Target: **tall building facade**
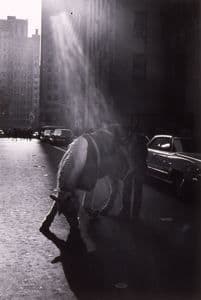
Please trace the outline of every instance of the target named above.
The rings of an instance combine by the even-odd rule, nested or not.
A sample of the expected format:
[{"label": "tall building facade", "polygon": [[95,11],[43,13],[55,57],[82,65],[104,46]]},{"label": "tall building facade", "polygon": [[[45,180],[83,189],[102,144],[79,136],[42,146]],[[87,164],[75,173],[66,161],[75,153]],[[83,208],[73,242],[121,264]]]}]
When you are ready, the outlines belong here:
[{"label": "tall building facade", "polygon": [[[86,21],[86,17],[84,18],[81,16],[84,11],[84,6],[81,10],[80,5],[85,3],[81,1],[76,1],[76,4],[72,4],[72,1],[58,0],[60,1],[53,1],[42,0],[42,26],[41,55],[40,98],[40,125],[46,125],[48,124],[65,126],[71,128],[82,126],[83,122],[79,116],[83,114],[84,108],[83,106],[78,104],[84,101],[84,96],[83,91],[80,90],[80,82],[84,85],[85,79],[82,66],[84,64],[83,45],[80,44],[79,39],[82,35],[82,42],[84,39],[84,34],[86,31],[86,26],[81,22]],[[81,95],[82,100],[78,99]],[[81,122],[82,124],[77,124]]]},{"label": "tall building facade", "polygon": [[40,84],[40,124],[43,125],[52,124],[59,125],[59,124],[63,125],[65,112],[65,108],[63,108],[64,101],[62,95],[62,81],[58,77],[60,73],[59,67],[56,62],[56,45],[54,41],[53,28],[52,29],[51,19],[57,12],[55,7],[53,5],[53,1],[44,0],[42,3],[42,10],[41,45],[41,61]]},{"label": "tall building facade", "polygon": [[37,126],[38,120],[39,96],[39,76],[40,72],[39,67],[39,57],[40,37],[37,30],[33,37],[28,37],[28,20],[20,20],[13,16],[9,16],[6,20],[0,20],[0,123],[2,127],[24,127]]},{"label": "tall building facade", "polygon": [[95,1],[89,0],[88,27],[87,31],[91,33],[91,39],[87,42],[90,50],[90,55],[98,85],[100,90],[104,91],[106,98],[114,104],[115,115],[120,117],[125,122],[135,123],[135,119],[142,120],[145,131],[164,130],[169,131],[184,128],[193,128],[194,124],[199,120],[198,111],[200,111],[200,86],[199,82],[200,74],[200,5],[199,1],[176,0],[154,1],[145,0],[141,1],[123,0],[108,1],[100,0]]},{"label": "tall building facade", "polygon": [[[41,120],[42,124],[60,122],[71,128],[78,127],[83,128],[98,127],[105,123],[115,120],[131,123],[138,119],[142,121],[145,130],[163,129],[168,130],[187,127],[192,127],[200,102],[200,87],[199,83],[200,71],[200,6],[198,0],[189,1],[185,0],[134,0],[78,0],[75,5],[69,0],[51,1],[43,0],[42,51],[41,88]],[[47,71],[52,68],[52,75]],[[51,89],[47,88],[50,83]],[[57,95],[53,94],[57,91]]]}]

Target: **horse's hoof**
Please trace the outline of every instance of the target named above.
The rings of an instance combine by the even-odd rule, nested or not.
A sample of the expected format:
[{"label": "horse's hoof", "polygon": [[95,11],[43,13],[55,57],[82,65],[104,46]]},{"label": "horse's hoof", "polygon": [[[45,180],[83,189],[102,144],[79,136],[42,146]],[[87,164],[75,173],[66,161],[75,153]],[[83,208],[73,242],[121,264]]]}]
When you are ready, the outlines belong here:
[{"label": "horse's hoof", "polygon": [[52,264],[57,264],[55,263],[61,262],[61,256],[58,256],[51,261]]},{"label": "horse's hoof", "polygon": [[56,194],[52,193],[50,196],[51,199],[55,201],[58,201],[58,196]]}]

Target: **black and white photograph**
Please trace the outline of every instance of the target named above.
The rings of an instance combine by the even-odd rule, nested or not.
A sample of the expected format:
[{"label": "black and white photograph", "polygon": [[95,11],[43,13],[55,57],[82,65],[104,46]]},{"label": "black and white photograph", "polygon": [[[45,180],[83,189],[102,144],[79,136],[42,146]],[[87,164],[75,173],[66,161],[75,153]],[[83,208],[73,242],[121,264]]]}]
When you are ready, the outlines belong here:
[{"label": "black and white photograph", "polygon": [[201,300],[201,0],[0,0],[0,300]]}]

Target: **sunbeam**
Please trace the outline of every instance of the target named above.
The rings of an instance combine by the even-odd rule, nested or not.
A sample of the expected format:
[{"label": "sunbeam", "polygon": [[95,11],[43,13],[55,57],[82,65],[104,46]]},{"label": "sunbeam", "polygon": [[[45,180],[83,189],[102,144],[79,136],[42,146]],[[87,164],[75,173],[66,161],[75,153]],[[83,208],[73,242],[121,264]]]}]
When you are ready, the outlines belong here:
[{"label": "sunbeam", "polygon": [[111,108],[111,104],[109,105],[107,100],[103,93],[95,84],[94,72],[92,64],[84,51],[83,43],[81,38],[76,30],[76,23],[78,18],[74,15],[74,11],[69,10],[70,13],[63,12],[57,15],[51,16],[51,21],[56,59],[56,63],[60,71],[60,78],[63,82],[63,90],[66,103],[67,104],[71,115],[66,117],[70,117],[71,123],[77,128],[96,128],[101,126],[108,122],[115,121],[114,114]]}]

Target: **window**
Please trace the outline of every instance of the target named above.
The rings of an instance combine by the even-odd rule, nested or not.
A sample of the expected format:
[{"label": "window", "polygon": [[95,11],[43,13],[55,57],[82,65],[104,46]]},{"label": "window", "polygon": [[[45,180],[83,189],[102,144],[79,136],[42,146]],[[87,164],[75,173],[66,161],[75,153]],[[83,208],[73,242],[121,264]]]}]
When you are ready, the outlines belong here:
[{"label": "window", "polygon": [[145,79],[146,75],[146,66],[145,55],[141,54],[134,54],[133,59],[133,79]]},{"label": "window", "polygon": [[155,138],[151,143],[149,146],[150,149],[158,150],[163,151],[170,151],[171,149],[171,138],[169,137],[158,137],[160,138]]},{"label": "window", "polygon": [[145,39],[147,34],[147,13],[142,11],[143,12],[135,12],[134,15],[134,26],[133,30],[134,34],[134,37],[139,38]]},{"label": "window", "polygon": [[201,152],[200,147],[200,143],[197,141],[193,139],[189,138],[174,138],[174,145],[173,150],[176,152],[196,153],[200,153]]},{"label": "window", "polygon": [[183,150],[182,144],[180,139],[174,139],[174,151],[178,152],[182,152]]}]

